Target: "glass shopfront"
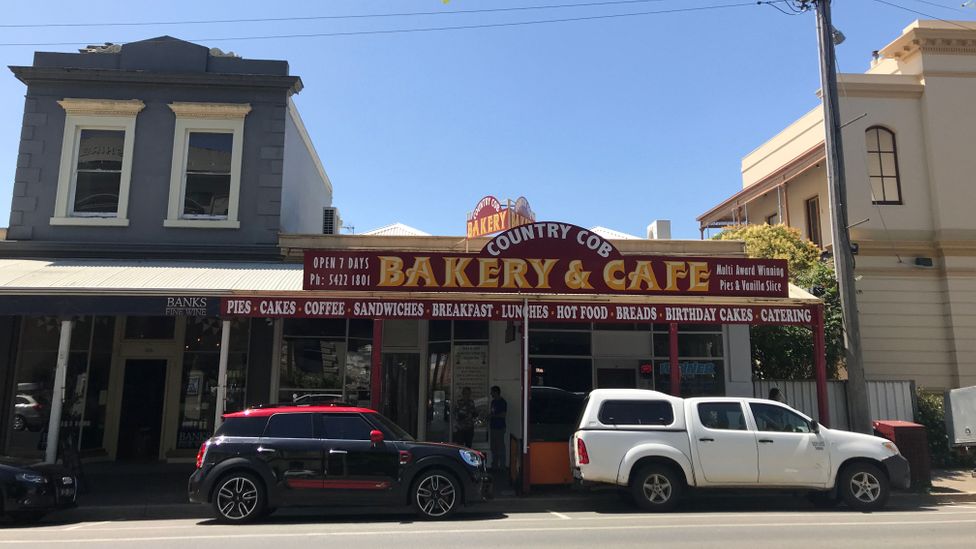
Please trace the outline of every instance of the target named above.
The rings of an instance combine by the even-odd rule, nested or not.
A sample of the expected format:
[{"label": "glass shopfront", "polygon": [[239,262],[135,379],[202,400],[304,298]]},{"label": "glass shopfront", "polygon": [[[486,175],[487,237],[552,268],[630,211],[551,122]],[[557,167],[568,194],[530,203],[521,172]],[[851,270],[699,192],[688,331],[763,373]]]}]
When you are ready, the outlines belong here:
[{"label": "glass shopfront", "polygon": [[279,356],[278,403],[339,401],[359,406],[369,406],[371,395],[370,383],[372,348],[372,320],[321,319],[285,319],[283,323],[283,333]]},{"label": "glass shopfront", "polygon": [[[426,428],[426,440],[438,442],[459,442],[470,436],[472,444],[487,443],[487,421],[489,398],[489,323],[485,321],[458,321],[437,320],[428,322],[428,338]],[[464,393],[469,397],[464,400]]]}]

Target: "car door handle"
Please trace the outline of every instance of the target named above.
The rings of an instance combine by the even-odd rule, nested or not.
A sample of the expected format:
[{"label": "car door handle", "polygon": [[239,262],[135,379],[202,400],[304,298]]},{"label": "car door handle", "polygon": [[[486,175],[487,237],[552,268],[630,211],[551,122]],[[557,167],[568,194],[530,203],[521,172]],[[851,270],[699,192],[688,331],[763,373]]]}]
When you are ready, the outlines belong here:
[{"label": "car door handle", "polygon": [[704,442],[714,442],[714,439],[712,438],[699,438],[699,441]]},{"label": "car door handle", "polygon": [[328,453],[335,455],[344,455],[349,453],[345,450],[330,449]]},{"label": "car door handle", "polygon": [[277,450],[273,448],[263,447],[258,447],[257,450],[260,453],[273,453],[277,452]]},{"label": "car door handle", "polygon": [[775,442],[771,439],[759,439],[758,442],[761,443],[768,443],[770,444]]}]

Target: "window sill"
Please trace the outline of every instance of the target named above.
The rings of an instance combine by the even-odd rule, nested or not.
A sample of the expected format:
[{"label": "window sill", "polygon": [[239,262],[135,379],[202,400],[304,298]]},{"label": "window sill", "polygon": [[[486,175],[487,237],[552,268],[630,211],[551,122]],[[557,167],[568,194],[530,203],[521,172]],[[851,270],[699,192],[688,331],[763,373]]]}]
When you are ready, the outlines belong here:
[{"label": "window sill", "polygon": [[116,227],[125,227],[129,226],[129,220],[124,218],[102,217],[51,217],[49,223],[53,226],[93,226]]},{"label": "window sill", "polygon": [[235,220],[217,220],[195,219],[166,219],[163,223],[163,227],[174,228],[199,228],[222,229],[236,229],[240,228],[240,222]]}]

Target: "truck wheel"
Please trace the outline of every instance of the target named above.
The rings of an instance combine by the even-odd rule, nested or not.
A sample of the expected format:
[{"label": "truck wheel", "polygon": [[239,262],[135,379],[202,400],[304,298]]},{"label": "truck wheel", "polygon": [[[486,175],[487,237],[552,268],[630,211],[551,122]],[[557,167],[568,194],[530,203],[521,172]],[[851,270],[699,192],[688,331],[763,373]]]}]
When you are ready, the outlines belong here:
[{"label": "truck wheel", "polygon": [[250,522],[262,516],[266,503],[266,496],[263,482],[252,474],[242,471],[235,471],[218,480],[213,495],[213,505],[218,521],[227,524],[238,524]]},{"label": "truck wheel", "polygon": [[890,493],[890,489],[888,479],[877,466],[869,463],[855,463],[845,468],[841,475],[839,488],[842,498],[849,507],[858,511],[875,511],[883,508]]},{"label": "truck wheel", "polygon": [[643,467],[633,476],[630,487],[631,494],[636,504],[643,510],[657,512],[665,512],[674,509],[677,504],[683,490],[683,482],[680,476],[669,467],[655,464]]}]

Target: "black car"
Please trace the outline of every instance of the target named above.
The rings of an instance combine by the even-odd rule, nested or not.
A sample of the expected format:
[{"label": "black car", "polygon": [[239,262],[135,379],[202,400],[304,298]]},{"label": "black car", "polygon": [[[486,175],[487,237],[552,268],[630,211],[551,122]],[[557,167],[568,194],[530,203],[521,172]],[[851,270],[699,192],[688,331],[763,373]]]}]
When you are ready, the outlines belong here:
[{"label": "black car", "polygon": [[31,465],[25,461],[14,458],[0,457],[0,493],[2,506],[0,512],[18,522],[30,522],[38,520],[51,511],[60,508],[71,507],[76,504],[77,488],[77,479],[63,470],[60,466],[39,464]]},{"label": "black car", "polygon": [[492,496],[492,484],[481,452],[456,445],[418,442],[391,420],[370,409],[342,406],[292,406],[251,409],[225,415],[223,423],[213,436],[202,445],[197,457],[197,470],[190,476],[188,491],[191,502],[212,504],[218,521],[229,523],[246,523],[285,506],[412,506],[421,517],[431,519],[446,518],[463,504],[477,503]]}]

